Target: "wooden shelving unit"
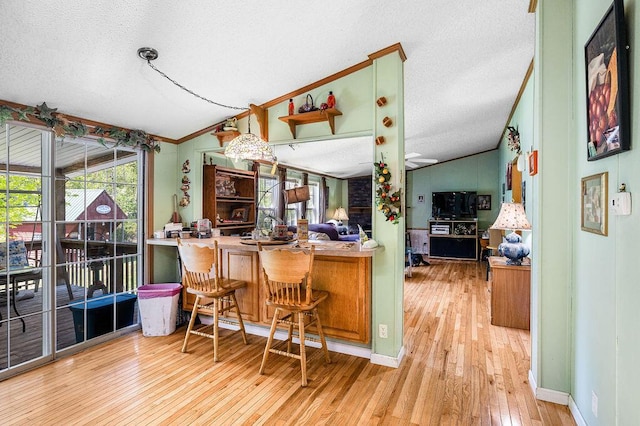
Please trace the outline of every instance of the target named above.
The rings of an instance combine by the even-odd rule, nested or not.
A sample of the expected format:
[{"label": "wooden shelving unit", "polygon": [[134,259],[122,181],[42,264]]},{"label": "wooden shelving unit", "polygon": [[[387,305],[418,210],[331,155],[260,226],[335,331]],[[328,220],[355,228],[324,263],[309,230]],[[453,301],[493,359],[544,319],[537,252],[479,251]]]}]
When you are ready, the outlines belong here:
[{"label": "wooden shelving unit", "polygon": [[296,138],[296,125],[323,122],[328,121],[332,134],[335,134],[335,116],[342,115],[342,112],[334,108],[330,108],[325,110],[320,110],[297,114],[279,117],[279,120],[287,123],[294,139]]},{"label": "wooden shelving unit", "polygon": [[[221,228],[221,235],[239,234],[250,231],[255,227],[255,208],[256,202],[255,198],[256,178],[256,172],[222,167],[215,165],[204,165],[203,170],[203,217],[210,219],[214,228]],[[234,219],[233,214],[238,211],[244,211],[242,218]]]}]

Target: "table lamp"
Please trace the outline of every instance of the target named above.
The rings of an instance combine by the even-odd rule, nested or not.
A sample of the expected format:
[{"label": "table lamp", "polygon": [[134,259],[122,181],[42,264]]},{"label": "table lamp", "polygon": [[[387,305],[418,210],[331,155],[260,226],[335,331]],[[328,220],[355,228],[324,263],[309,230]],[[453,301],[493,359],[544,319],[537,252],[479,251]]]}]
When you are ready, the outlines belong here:
[{"label": "table lamp", "polygon": [[333,219],[338,221],[338,224],[341,225],[343,220],[349,220],[349,218],[344,208],[340,207],[335,210],[334,216],[333,214]]},{"label": "table lamp", "polygon": [[514,232],[517,230],[531,230],[531,226],[527,219],[523,206],[519,203],[502,203],[498,217],[490,229],[511,230],[512,232],[505,237],[506,241],[502,243],[498,246],[498,251],[500,255],[504,256],[508,259],[506,263],[510,265],[522,265],[522,259],[530,253],[530,249],[523,243],[520,235]]}]

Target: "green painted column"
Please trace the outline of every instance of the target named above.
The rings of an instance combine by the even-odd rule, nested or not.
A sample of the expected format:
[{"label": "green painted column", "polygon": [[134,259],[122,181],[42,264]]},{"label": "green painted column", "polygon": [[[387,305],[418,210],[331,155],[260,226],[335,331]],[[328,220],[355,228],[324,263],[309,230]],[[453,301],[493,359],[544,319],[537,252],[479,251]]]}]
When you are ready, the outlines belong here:
[{"label": "green painted column", "polygon": [[[404,117],[403,56],[399,50],[373,60],[373,100],[371,98],[374,138],[384,137],[384,143],[375,146],[375,160],[380,161],[383,157],[391,175],[392,193],[398,189],[402,190],[402,215],[397,224],[392,224],[382,212],[378,211],[375,201],[376,193],[376,181],[373,185],[373,197],[374,203],[372,216],[373,236],[384,249],[376,253],[373,260],[372,297],[372,362],[396,367],[401,359],[403,344],[403,298],[406,202],[405,197],[406,189],[404,159]],[[382,106],[377,106],[376,101],[379,97],[386,97],[387,103]],[[386,337],[381,337],[380,327],[386,328]],[[386,117],[392,121],[388,127],[383,124]]]},{"label": "green painted column", "polygon": [[534,149],[539,150],[539,173],[533,180],[534,223],[532,244],[535,249],[532,265],[532,306],[535,311],[531,328],[532,349],[531,370],[538,388],[538,396],[549,401],[554,394],[543,395],[546,390],[568,393],[570,389],[571,338],[571,295],[572,235],[577,226],[573,214],[573,198],[579,182],[576,178],[572,160],[575,154],[572,147],[573,134],[571,124],[574,119],[571,105],[573,80],[572,71],[572,2],[568,0],[539,1],[537,12],[534,78]]}]

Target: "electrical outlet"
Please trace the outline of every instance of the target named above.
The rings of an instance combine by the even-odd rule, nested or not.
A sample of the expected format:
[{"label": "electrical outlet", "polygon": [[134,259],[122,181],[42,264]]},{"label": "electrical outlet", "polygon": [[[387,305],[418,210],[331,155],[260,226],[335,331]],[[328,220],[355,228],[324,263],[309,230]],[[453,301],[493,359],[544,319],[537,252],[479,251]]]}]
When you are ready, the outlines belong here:
[{"label": "electrical outlet", "polygon": [[595,417],[597,418],[598,416],[598,397],[592,389],[592,411]]},{"label": "electrical outlet", "polygon": [[388,329],[386,324],[379,324],[379,337],[382,338],[388,338]]}]

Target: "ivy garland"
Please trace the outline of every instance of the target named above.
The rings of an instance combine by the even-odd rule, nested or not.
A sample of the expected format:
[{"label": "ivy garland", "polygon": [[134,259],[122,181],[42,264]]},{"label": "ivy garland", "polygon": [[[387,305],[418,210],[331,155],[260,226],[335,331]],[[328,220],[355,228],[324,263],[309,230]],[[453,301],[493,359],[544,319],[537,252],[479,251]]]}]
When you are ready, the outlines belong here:
[{"label": "ivy garland", "polygon": [[32,119],[37,119],[52,129],[57,137],[63,139],[66,135],[73,138],[82,137],[90,134],[100,137],[96,140],[103,145],[107,146],[106,137],[115,143],[113,146],[124,146],[141,149],[148,152],[152,151],[160,152],[160,146],[157,140],[142,130],[126,130],[121,128],[113,127],[106,129],[96,126],[91,129],[83,123],[78,121],[71,121],[62,114],[57,112],[57,108],[49,108],[44,101],[42,104],[34,107],[15,108],[4,104],[0,105],[0,126],[4,125],[6,121],[16,119],[22,121],[29,121]]},{"label": "ivy garland", "polygon": [[400,190],[390,193],[392,189],[390,182],[391,178],[391,174],[383,158],[381,161],[374,163],[377,189],[376,190],[376,198],[377,210],[381,211],[386,216],[386,221],[390,221],[394,224],[397,224],[401,215],[401,194]]}]

